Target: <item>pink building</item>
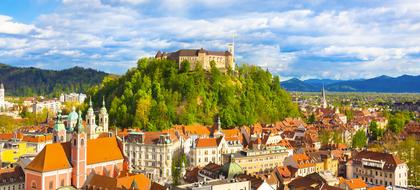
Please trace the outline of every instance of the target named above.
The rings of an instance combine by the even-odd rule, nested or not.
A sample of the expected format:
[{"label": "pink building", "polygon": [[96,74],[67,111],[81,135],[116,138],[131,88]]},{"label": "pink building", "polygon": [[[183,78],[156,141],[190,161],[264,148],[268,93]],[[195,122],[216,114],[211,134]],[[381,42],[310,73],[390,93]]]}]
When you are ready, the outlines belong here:
[{"label": "pink building", "polygon": [[108,137],[88,140],[80,119],[70,141],[62,143],[47,144],[44,148],[25,169],[25,190],[50,190],[68,186],[72,186],[76,188],[80,188],[84,187],[86,179],[92,174],[96,174],[113,177],[118,176],[123,169],[124,163],[124,157],[121,149],[121,145],[116,137]]}]

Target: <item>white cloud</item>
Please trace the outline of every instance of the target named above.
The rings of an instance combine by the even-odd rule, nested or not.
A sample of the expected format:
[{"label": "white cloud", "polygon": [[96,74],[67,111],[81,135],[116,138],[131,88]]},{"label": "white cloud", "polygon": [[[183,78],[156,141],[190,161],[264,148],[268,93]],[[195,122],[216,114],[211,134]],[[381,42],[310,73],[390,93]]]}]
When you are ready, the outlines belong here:
[{"label": "white cloud", "polygon": [[35,28],[35,26],[14,22],[13,21],[12,17],[7,16],[3,15],[0,15],[0,33],[9,34],[27,34],[34,30]]},{"label": "white cloud", "polygon": [[[419,2],[406,1],[387,3],[366,7],[356,5],[349,8],[335,8],[322,2],[306,2],[293,6],[275,1],[258,2],[251,0],[240,1],[234,0],[198,0],[193,2],[186,0],[63,0],[63,4],[51,13],[39,16],[34,23],[28,24],[14,22],[12,17],[0,16],[0,33],[11,34],[13,36],[0,36],[0,54],[3,60],[14,60],[21,59],[40,63],[49,62],[56,65],[55,57],[60,56],[60,62],[77,60],[77,64],[88,65],[102,70],[101,64],[110,71],[113,65],[118,72],[134,65],[139,56],[153,56],[157,50],[169,51],[181,48],[202,48],[224,50],[233,33],[237,33],[236,43],[237,60],[262,66],[285,77],[297,76],[308,77],[317,76],[327,78],[357,78],[385,74],[398,75],[406,73],[419,74],[420,63],[413,55],[419,55],[420,34]],[[281,5],[287,9],[276,9]],[[260,6],[252,7],[250,3]],[[254,11],[237,11],[246,9]],[[20,58],[12,58],[18,54]]]}]

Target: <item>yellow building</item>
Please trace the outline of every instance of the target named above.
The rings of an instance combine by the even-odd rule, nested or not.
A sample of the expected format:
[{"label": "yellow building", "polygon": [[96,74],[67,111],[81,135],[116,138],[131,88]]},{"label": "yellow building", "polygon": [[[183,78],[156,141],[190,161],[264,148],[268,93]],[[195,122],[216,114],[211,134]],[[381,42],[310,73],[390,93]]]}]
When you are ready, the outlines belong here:
[{"label": "yellow building", "polygon": [[11,140],[11,141],[3,143],[3,144],[0,148],[0,162],[3,163],[15,163],[22,155],[29,154],[35,154],[36,152],[35,147],[29,146],[28,147],[26,142],[24,142],[16,140]]},{"label": "yellow building", "polygon": [[[281,146],[277,146],[275,147],[268,147],[263,150],[251,150],[241,151],[233,154],[233,161],[240,165],[243,170],[248,174],[260,174],[267,173],[271,172],[274,168],[278,166],[282,166],[284,159],[288,156],[288,152],[286,148]],[[226,154],[223,158],[224,163],[228,162],[230,154]]]},{"label": "yellow building", "polygon": [[318,151],[316,152],[308,152],[307,154],[308,156],[315,165],[315,172],[327,171],[326,170],[333,172],[331,173],[336,176],[338,172],[338,160],[332,158],[329,152],[327,151]]},{"label": "yellow building", "polygon": [[180,70],[182,67],[181,63],[184,61],[188,61],[190,64],[190,70],[194,70],[199,63],[204,70],[211,70],[211,63],[214,63],[217,68],[221,70],[225,70],[230,69],[235,70],[233,45],[229,45],[227,51],[211,51],[203,49],[204,48],[198,49],[182,49],[175,52],[171,52],[169,53],[158,51],[154,58],[159,59],[167,59],[176,61]]}]

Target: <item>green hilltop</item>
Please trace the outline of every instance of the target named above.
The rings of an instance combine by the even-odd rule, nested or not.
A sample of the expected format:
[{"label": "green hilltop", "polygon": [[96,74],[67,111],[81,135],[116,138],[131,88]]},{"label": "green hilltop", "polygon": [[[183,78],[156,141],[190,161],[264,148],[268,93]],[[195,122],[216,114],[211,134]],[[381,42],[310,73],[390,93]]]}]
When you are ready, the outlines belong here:
[{"label": "green hilltop", "polygon": [[[151,131],[166,129],[175,124],[188,124],[199,123],[207,125],[212,125],[218,115],[224,128],[253,124],[257,122],[270,123],[281,120],[286,117],[299,115],[297,107],[291,100],[290,96],[285,90],[280,88],[279,76],[273,77],[271,73],[256,66],[241,65],[234,71],[222,72],[213,66],[208,72],[199,67],[189,72],[188,63],[183,63],[185,69],[178,70],[178,65],[173,61],[145,58],[139,60],[136,68],[131,69],[124,75],[118,78],[112,78],[106,77],[103,82],[90,90],[94,100],[100,100],[105,97],[111,120],[111,124],[123,128],[133,127]],[[96,101],[94,106],[99,107],[102,102]]]}]

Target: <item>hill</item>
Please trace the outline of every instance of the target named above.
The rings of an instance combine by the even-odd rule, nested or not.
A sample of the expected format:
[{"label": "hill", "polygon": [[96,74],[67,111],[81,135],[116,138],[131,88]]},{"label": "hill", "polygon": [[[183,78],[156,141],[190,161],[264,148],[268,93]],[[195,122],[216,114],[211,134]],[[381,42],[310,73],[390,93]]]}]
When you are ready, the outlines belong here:
[{"label": "hill", "polygon": [[[325,89],[329,91],[344,92],[375,92],[398,93],[420,93],[420,75],[416,76],[404,75],[397,77],[391,77],[383,75],[381,76],[369,79],[351,80],[346,81],[323,80],[313,79],[297,82],[294,80],[290,80],[282,82],[282,87],[288,90],[295,91],[305,91],[309,92],[318,91],[322,88],[322,82],[319,85],[319,81],[324,81]],[[308,85],[310,85],[315,88],[308,88]],[[316,80],[318,84],[313,84]]]},{"label": "hill", "polygon": [[50,70],[46,70],[30,67],[28,68],[14,67],[0,63],[0,80],[4,83],[6,95],[21,96],[31,96],[35,95],[52,96],[56,97],[62,92],[84,92],[92,86],[100,83],[107,74],[107,73],[102,72],[91,69],[86,69],[79,67],[75,67],[59,71]]},{"label": "hill", "polygon": [[313,85],[309,83],[302,81],[296,78],[292,78],[292,79],[282,82],[281,81],[281,86],[286,89],[290,91],[301,91],[310,92],[319,91],[319,88],[317,88]]},{"label": "hill", "polygon": [[[235,74],[224,74],[213,66],[210,71],[205,71],[199,67],[192,71],[178,70],[176,63],[169,60],[142,59],[137,62],[137,67],[130,70],[122,77],[112,80],[106,80],[91,91],[95,100],[100,100],[102,96],[105,96],[112,124],[122,128],[133,127],[149,131],[160,130],[168,128],[174,124],[186,124],[199,123],[207,125],[212,125],[219,114],[223,128],[229,128],[235,126],[253,124],[257,122],[270,123],[277,121],[289,116],[297,116],[299,113],[296,105],[292,103],[289,94],[279,86],[279,78],[273,76],[259,67],[244,65],[237,68]],[[99,107],[100,102],[96,101],[95,107]]]}]

